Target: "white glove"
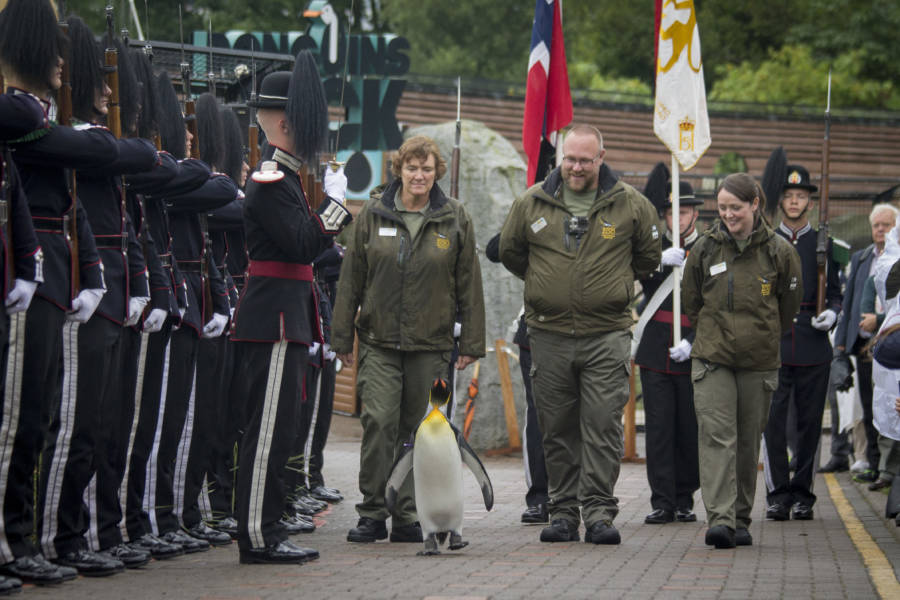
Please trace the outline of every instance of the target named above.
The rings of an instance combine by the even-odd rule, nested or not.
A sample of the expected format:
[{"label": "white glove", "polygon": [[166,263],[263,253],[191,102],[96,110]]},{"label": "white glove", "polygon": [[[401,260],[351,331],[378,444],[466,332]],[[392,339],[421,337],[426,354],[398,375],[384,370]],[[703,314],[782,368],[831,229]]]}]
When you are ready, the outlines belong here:
[{"label": "white glove", "polygon": [[323,187],[326,195],[342,203],[344,202],[347,188],[347,178],[344,173],[344,165],[341,165],[336,172],[330,166],[326,167],[323,182]]},{"label": "white glove", "polygon": [[80,323],[85,323],[90,319],[100,302],[106,291],[102,289],[83,289],[72,302],[72,308],[68,313],[66,317],[68,321],[74,321]]},{"label": "white glove", "polygon": [[309,356],[312,357],[316,356],[320,347],[320,343],[318,342],[313,342],[313,343],[308,349]]},{"label": "white glove", "polygon": [[168,314],[165,310],[157,308],[153,308],[143,322],[143,331],[149,333],[154,333],[160,331]]},{"label": "white glove", "polygon": [[35,282],[16,278],[13,286],[5,300],[6,312],[10,315],[27,310],[33,297],[38,284]]},{"label": "white glove", "polygon": [[129,299],[128,316],[125,325],[128,326],[132,326],[138,323],[145,307],[148,303],[151,297],[132,297]]},{"label": "white glove", "polygon": [[822,331],[829,331],[835,322],[837,317],[836,313],[831,309],[826,309],[817,316],[811,319],[811,324],[813,328]]},{"label": "white glove", "polygon": [[334,361],[336,357],[336,353],[331,349],[330,344],[326,343],[323,346],[323,356],[324,360],[330,361]]},{"label": "white glove", "polygon": [[682,267],[685,259],[685,252],[683,248],[670,247],[663,251],[662,254],[661,264],[665,266]]},{"label": "white glove", "polygon": [[461,334],[461,327],[462,327],[461,323],[457,322],[454,323],[453,333],[453,337],[455,338],[459,338]]},{"label": "white glove", "polygon": [[211,320],[203,327],[202,337],[208,339],[218,337],[223,333],[228,322],[228,316],[223,314],[214,313]]},{"label": "white glove", "polygon": [[689,359],[692,347],[692,345],[687,339],[683,339],[676,345],[669,348],[669,352],[670,358],[676,362],[683,362]]}]

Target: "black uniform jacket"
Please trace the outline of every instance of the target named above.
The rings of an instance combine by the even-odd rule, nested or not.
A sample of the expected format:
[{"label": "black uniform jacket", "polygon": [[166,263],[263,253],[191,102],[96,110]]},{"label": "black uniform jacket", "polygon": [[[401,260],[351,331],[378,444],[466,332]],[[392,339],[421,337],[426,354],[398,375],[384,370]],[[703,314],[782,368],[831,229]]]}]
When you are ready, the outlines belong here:
[{"label": "black uniform jacket", "polygon": [[[227,293],[227,301],[231,308],[236,307],[239,294],[239,290],[230,270],[230,254],[234,252],[245,257],[246,253],[243,242],[243,217],[244,197],[242,192],[239,198],[222,207],[209,212],[207,216],[213,259],[219,272],[224,277]],[[229,238],[229,233],[239,232],[241,236]],[[230,241],[238,240],[237,244],[232,249]],[[243,276],[243,269],[239,273]],[[243,259],[246,264],[246,258]]]},{"label": "black uniform jacket", "polygon": [[44,281],[38,288],[36,293],[65,310],[70,308],[74,293],[71,269],[71,256],[66,224],[73,215],[76,220],[80,289],[104,289],[102,266],[85,210],[79,200],[73,202],[66,175],[66,169],[87,169],[100,168],[115,161],[119,153],[115,137],[106,128],[94,127],[79,130],[61,126],[53,126],[34,139],[29,136],[11,144],[19,170],[44,258]]},{"label": "black uniform jacket", "polygon": [[[821,331],[811,327],[811,319],[816,316],[817,274],[817,260],[816,255],[817,231],[808,224],[795,233],[782,223],[774,231],[793,244],[801,259],[804,292],[799,311],[793,320],[791,328],[783,334],[781,342],[781,353],[782,365],[805,366],[821,364],[831,361],[833,354],[827,331]],[[826,307],[834,311],[836,315],[840,313],[842,304],[842,296],[839,275],[840,268],[832,256],[832,241],[829,237],[827,252]]]},{"label": "black uniform jacket", "polygon": [[114,162],[99,169],[82,169],[77,172],[78,194],[87,214],[104,267],[104,275],[107,291],[97,308],[97,313],[119,324],[124,323],[128,316],[129,297],[134,293],[143,296],[149,295],[146,277],[146,266],[143,252],[139,245],[127,208],[127,201],[123,204],[121,176],[150,170],[157,164],[157,152],[151,142],[137,138],[117,140],[118,157]]},{"label": "black uniform jacket", "polygon": [[16,94],[0,94],[0,140],[13,140],[26,135],[38,129],[50,127],[44,111],[43,106],[37,98],[27,93]]},{"label": "black uniform jacket", "polygon": [[[33,225],[30,212],[19,175],[7,149],[2,148],[3,161],[0,165],[0,180],[2,184],[0,199],[6,202],[7,223],[0,227],[0,242],[2,242],[2,256],[0,256],[0,269],[3,274],[2,285],[2,298],[6,298],[13,285],[16,278],[39,283],[43,281],[42,254]],[[9,265],[13,267],[10,273]]]},{"label": "black uniform jacket", "polygon": [[202,161],[193,159],[177,160],[165,151],[160,153],[161,167],[153,172],[131,177],[128,184],[136,189],[140,189],[144,197],[143,207],[148,230],[168,283],[163,301],[163,290],[151,281],[151,300],[153,308],[161,308],[168,311],[172,317],[179,317],[179,308],[187,308],[186,282],[172,255],[172,239],[165,199],[169,195],[176,196],[194,191],[199,188],[208,180],[211,173],[210,168]]},{"label": "black uniform jacket", "polygon": [[[669,348],[674,346],[673,329],[673,306],[671,291],[646,326],[635,357],[635,363],[645,369],[671,374],[691,374],[691,359],[679,363],[672,360],[669,355]],[[644,306],[673,270],[670,266],[661,267],[652,272],[648,278],[641,280],[644,296]],[[686,316],[682,311],[681,324],[681,337],[693,343],[695,333]],[[680,245],[688,254],[699,236],[695,229]],[[662,250],[672,247],[671,232],[667,232],[662,244]]]},{"label": "black uniform jacket", "polygon": [[[250,261],[250,275],[235,315],[235,326],[232,339],[242,341],[275,342],[283,339],[308,345],[312,342],[321,340],[312,281],[290,278],[254,275],[254,261],[309,266],[323,250],[333,244],[333,237],[325,233],[317,217],[312,213],[297,172],[301,165],[300,161],[283,151],[278,151],[278,167],[284,176],[277,181],[265,183],[252,178],[248,183],[244,209],[245,230]],[[265,153],[264,160],[272,160],[278,149],[271,145]]]},{"label": "black uniform jacket", "polygon": [[213,173],[202,186],[187,194],[165,197],[173,243],[173,254],[187,283],[188,298],[183,323],[195,329],[199,334],[202,330],[204,313],[207,309],[201,274],[203,266],[207,267],[211,291],[212,311],[226,315],[230,313],[224,281],[209,253],[204,253],[204,234],[199,216],[234,201],[241,193],[231,178],[219,173]]}]

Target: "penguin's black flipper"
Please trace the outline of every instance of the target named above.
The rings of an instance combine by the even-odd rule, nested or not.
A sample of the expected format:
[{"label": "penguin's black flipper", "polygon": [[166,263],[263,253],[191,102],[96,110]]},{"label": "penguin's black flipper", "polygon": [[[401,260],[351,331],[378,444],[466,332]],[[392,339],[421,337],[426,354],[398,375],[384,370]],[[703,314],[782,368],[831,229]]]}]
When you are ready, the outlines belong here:
[{"label": "penguin's black flipper", "polygon": [[488,475],[482,463],[475,452],[468,443],[460,430],[451,423],[450,425],[455,434],[463,462],[467,465],[475,477],[481,489],[485,506],[488,511],[492,509],[494,498],[492,485]]},{"label": "penguin's black flipper", "polygon": [[413,468],[414,434],[404,446],[402,451],[392,468],[391,473],[387,482],[385,492],[385,501],[387,509],[392,510],[396,502],[399,490],[404,481]]}]

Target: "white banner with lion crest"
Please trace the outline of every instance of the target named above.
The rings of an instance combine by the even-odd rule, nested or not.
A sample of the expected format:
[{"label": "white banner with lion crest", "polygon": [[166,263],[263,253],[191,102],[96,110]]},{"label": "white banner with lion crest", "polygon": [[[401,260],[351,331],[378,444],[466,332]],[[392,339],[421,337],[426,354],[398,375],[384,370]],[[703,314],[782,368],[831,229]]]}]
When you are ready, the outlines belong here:
[{"label": "white banner with lion crest", "polygon": [[656,95],[654,121],[654,132],[676,158],[683,169],[687,170],[694,166],[710,145],[711,141],[701,58],[699,32],[693,0],[662,0],[662,10],[657,47]]}]

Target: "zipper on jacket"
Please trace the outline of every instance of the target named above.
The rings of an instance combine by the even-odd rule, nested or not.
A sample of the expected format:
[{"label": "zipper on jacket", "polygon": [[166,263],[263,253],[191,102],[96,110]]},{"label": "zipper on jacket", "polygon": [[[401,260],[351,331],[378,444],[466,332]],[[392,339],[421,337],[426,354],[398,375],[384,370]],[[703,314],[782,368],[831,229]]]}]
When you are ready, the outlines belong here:
[{"label": "zipper on jacket", "polygon": [[406,236],[401,233],[399,243],[399,248],[397,258],[397,262],[399,267],[403,267],[405,260],[405,246]]},{"label": "zipper on jacket", "polygon": [[734,304],[733,300],[734,290],[734,282],[733,273],[729,270],[727,289],[728,287],[727,298],[727,307],[729,311],[734,312]]}]

